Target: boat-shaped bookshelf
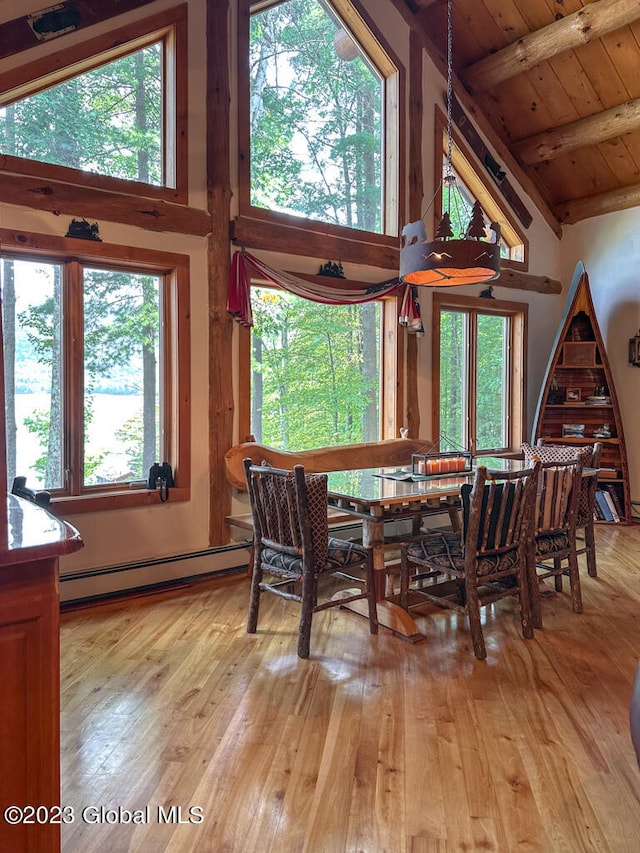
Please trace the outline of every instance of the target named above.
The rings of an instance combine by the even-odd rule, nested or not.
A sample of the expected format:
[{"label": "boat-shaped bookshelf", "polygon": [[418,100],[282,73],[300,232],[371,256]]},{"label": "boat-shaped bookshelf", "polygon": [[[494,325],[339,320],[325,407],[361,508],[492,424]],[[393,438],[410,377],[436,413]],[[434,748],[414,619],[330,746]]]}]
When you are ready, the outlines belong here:
[{"label": "boat-shaped bookshelf", "polygon": [[532,444],[541,438],[548,442],[584,445],[601,442],[603,446],[598,483],[598,489],[611,496],[616,512],[613,519],[629,523],[631,511],[627,458],[622,420],[606,351],[596,318],[589,287],[588,277],[583,264],[579,263],[575,270],[563,317],[548,365],[537,408],[533,431]]}]

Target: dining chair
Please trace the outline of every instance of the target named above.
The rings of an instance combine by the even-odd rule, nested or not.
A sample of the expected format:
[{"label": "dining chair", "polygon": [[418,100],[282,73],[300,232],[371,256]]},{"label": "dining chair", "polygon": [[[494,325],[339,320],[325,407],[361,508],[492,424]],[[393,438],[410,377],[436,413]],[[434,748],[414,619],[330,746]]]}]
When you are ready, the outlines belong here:
[{"label": "dining chair", "polygon": [[[309,657],[313,613],[362,599],[367,599],[370,633],[377,633],[378,628],[372,550],[361,545],[329,536],[327,514],[327,474],[305,474],[303,465],[296,465],[292,471],[277,469],[264,464],[255,467],[249,457],[243,461],[253,519],[253,567],[247,633],[256,633],[261,593],[268,592],[301,603],[297,651],[300,658]],[[319,602],[318,589],[320,578],[330,576],[358,587]],[[264,581],[265,573],[274,580]]]},{"label": "dining chair", "polygon": [[577,511],[580,495],[583,463],[581,453],[573,461],[561,462],[539,462],[539,480],[535,504],[534,526],[529,565],[530,596],[533,624],[536,629],[542,627],[541,604],[541,581],[553,577],[556,592],[562,592],[562,580],[565,575],[569,578],[573,612],[582,613],[581,589],[577,555],[576,532]]},{"label": "dining chair", "polygon": [[[581,540],[585,546],[577,548],[577,555],[586,554],[587,572],[589,576],[596,577],[597,573],[594,512],[598,485],[596,476],[582,477],[575,530],[582,532]],[[577,454],[581,452],[584,468],[596,468],[600,466],[603,445],[600,441],[587,445],[569,445],[555,439],[551,443],[540,437],[535,447],[523,442],[522,447],[525,460],[530,460],[534,455],[543,462],[565,462],[576,458]]]},{"label": "dining chair", "polygon": [[400,604],[406,610],[419,605],[425,600],[439,607],[449,608],[467,615],[475,657],[481,659],[487,657],[479,609],[510,595],[518,599],[523,637],[529,639],[533,637],[527,568],[531,545],[531,533],[539,464],[535,462],[519,472],[491,472],[485,467],[477,467],[473,483],[461,486],[462,517],[462,533],[436,534],[403,543],[401,547],[400,585]]}]

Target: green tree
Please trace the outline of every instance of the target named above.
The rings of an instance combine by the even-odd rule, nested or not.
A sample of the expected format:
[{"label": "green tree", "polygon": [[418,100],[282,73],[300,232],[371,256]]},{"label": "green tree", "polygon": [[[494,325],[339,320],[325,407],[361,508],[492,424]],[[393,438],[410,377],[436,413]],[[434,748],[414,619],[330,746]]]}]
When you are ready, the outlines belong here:
[{"label": "green tree", "polygon": [[[377,351],[379,308],[375,303],[350,306],[337,306],[312,303],[289,294],[273,290],[254,289],[253,401],[257,403],[256,384],[262,388],[261,406],[254,408],[252,426],[257,440],[277,447],[302,449],[317,446],[354,443],[379,435],[378,364],[370,352]],[[365,334],[373,338],[365,345],[363,338]],[[365,365],[365,353],[372,362]]]},{"label": "green tree", "polygon": [[[84,343],[85,439],[93,419],[92,402],[97,382],[103,382],[119,368],[126,370],[139,357],[143,363],[141,385],[129,389],[143,394],[143,421],[140,448],[131,448],[131,429],[127,434],[130,461],[137,476],[141,476],[157,457],[156,398],[156,354],[158,343],[158,302],[157,281],[154,277],[110,270],[84,269]],[[62,374],[60,305],[61,295],[60,266],[54,266],[54,296],[20,314],[20,320],[39,359],[51,375],[50,410],[26,421],[26,427],[39,436],[43,449],[43,458],[37,463],[36,470],[44,475],[45,488],[59,485],[61,462],[61,400]],[[85,455],[84,479],[89,482],[101,460],[96,456]]]},{"label": "green tree", "polygon": [[339,25],[326,6],[316,0],[289,0],[252,15],[250,37],[250,69],[251,175],[252,203],[354,228],[377,231],[381,228],[381,143],[382,86],[381,79],[361,54],[349,62],[339,59],[333,41]]},{"label": "green tree", "polygon": [[[162,49],[159,43],[62,82],[14,103],[11,109],[0,115],[0,152],[29,159],[86,170],[121,178],[139,180],[157,184],[162,183]],[[146,164],[141,169],[141,158]]]},{"label": "green tree", "polygon": [[[504,447],[508,441],[505,431],[505,398],[509,391],[507,377],[507,346],[509,331],[509,320],[502,316],[474,312],[470,317],[466,311],[442,310],[440,317],[440,430],[446,437],[460,446],[469,447],[471,439],[475,438],[475,450],[490,450]],[[476,436],[468,436],[467,407],[475,404]],[[468,326],[475,322],[475,352],[470,351]],[[470,387],[475,387],[475,399],[471,399]],[[470,375],[475,369],[475,377]]]}]

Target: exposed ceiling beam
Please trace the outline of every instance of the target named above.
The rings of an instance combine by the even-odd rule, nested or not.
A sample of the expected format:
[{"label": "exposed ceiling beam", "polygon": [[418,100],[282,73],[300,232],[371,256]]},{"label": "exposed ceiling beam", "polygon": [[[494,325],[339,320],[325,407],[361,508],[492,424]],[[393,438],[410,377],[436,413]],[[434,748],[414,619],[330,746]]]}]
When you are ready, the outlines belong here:
[{"label": "exposed ceiling beam", "polygon": [[413,6],[414,6],[418,9],[424,9],[432,5],[439,0],[410,0]]},{"label": "exposed ceiling beam", "polygon": [[499,276],[493,283],[496,286],[517,289],[546,294],[560,294],[562,291],[562,282],[543,275],[537,276],[514,269],[509,268],[502,266]]},{"label": "exposed ceiling beam", "polygon": [[486,90],[563,52],[591,42],[640,18],[640,3],[636,0],[596,0],[577,11],[525,36],[501,50],[480,60],[463,71],[459,75],[471,90]]},{"label": "exposed ceiling beam", "polygon": [[567,224],[573,224],[595,216],[640,206],[640,183],[625,187],[609,191],[596,195],[568,201],[556,206],[555,210],[560,221]]},{"label": "exposed ceiling beam", "polygon": [[[562,290],[562,282],[544,275],[535,275],[503,266],[497,279],[491,283],[496,286],[546,294],[560,294]],[[313,283],[327,285],[326,277],[300,272],[293,272],[287,271],[288,273]],[[371,287],[372,282],[350,280],[342,280],[342,286],[346,286],[345,281],[349,285],[362,288]],[[383,284],[390,283],[394,279],[390,279]]]},{"label": "exposed ceiling beam", "polygon": [[529,174],[519,163],[505,144],[500,138],[476,103],[462,85],[458,83],[458,87],[454,86],[454,91],[459,101],[464,107],[467,114],[485,137],[505,170],[518,182],[528,196],[535,205],[549,226],[560,240],[562,236],[562,230],[561,225]]},{"label": "exposed ceiling beam", "polygon": [[[476,102],[454,75],[453,83],[456,96],[477,127],[486,138],[505,168],[512,173],[515,180],[520,184],[558,238],[562,237],[561,225],[536,185],[509,150],[480,110]],[[419,34],[424,48],[432,62],[446,81],[447,75],[447,58],[438,48],[418,15],[412,14],[405,0],[390,0],[402,16],[409,27]]]},{"label": "exposed ceiling beam", "polygon": [[522,162],[531,164],[554,159],[573,150],[600,143],[640,129],[640,99],[635,99],[591,116],[542,132],[514,143],[513,150]]}]

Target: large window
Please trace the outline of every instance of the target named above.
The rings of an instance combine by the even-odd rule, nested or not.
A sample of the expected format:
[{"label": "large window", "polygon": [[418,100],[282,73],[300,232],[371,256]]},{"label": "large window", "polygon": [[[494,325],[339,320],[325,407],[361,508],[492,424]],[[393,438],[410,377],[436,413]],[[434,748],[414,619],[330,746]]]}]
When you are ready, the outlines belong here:
[{"label": "large window", "polygon": [[288,214],[339,226],[392,235],[397,232],[397,211],[392,209],[397,198],[398,175],[397,156],[398,71],[349,0],[276,0],[250,4],[248,116],[240,122],[241,148],[248,147],[249,157],[241,156],[241,169],[248,160],[248,174],[241,184],[241,202],[248,208]]},{"label": "large window", "polygon": [[332,446],[380,439],[381,430],[380,355],[381,303],[375,302],[346,306],[326,305],[307,301],[284,291],[256,287],[251,291],[255,325],[252,330],[251,377],[251,432],[259,442],[285,450],[301,450],[321,446]]},{"label": "large window", "polygon": [[[188,366],[185,318],[187,293],[186,258],[158,255],[152,263],[135,250],[127,250],[128,261],[113,259],[113,247],[102,247],[95,257],[51,252],[44,254],[6,252],[1,256],[8,484],[17,475],[26,476],[29,487],[49,489],[55,498],[83,498],[126,490],[130,497],[136,485],[142,492],[152,463],[167,460],[180,470],[183,485],[187,484],[186,458],[179,445],[186,442],[187,411],[179,411],[177,389],[185,380]],[[177,374],[178,347],[185,363]]]},{"label": "large window", "polygon": [[0,108],[0,153],[152,184],[161,184],[163,180],[162,41],[158,42],[100,67],[73,77],[61,83]]},{"label": "large window", "polygon": [[434,357],[434,394],[438,404],[434,411],[434,430],[436,435],[444,434],[448,439],[477,453],[503,451],[518,448],[523,437],[525,328],[527,305],[466,297],[450,297],[436,293],[434,299],[433,353]]},{"label": "large window", "polygon": [[527,268],[528,242],[520,226],[486,170],[473,165],[474,158],[454,129],[451,153],[452,172],[455,179],[455,188],[448,187],[443,179],[447,174],[447,162],[448,142],[445,123],[441,111],[436,109],[436,180],[441,186],[441,194],[435,199],[434,210],[435,228],[440,220],[443,210],[449,211],[455,237],[463,236],[470,221],[472,207],[475,200],[479,201],[484,215],[488,240],[492,234],[489,228],[490,222],[498,222],[501,231],[500,248],[501,260],[509,265],[523,269]]},{"label": "large window", "polygon": [[[184,127],[178,133],[178,116],[184,109],[184,60],[177,62],[178,44],[184,41],[185,11],[177,9],[136,24],[129,29],[127,41],[102,36],[71,48],[64,52],[0,75],[0,150],[13,170],[114,189],[125,187],[129,192],[139,183],[138,192],[161,194],[163,190],[180,189],[179,201],[186,192]],[[166,196],[175,200],[179,197],[173,192]]]}]

